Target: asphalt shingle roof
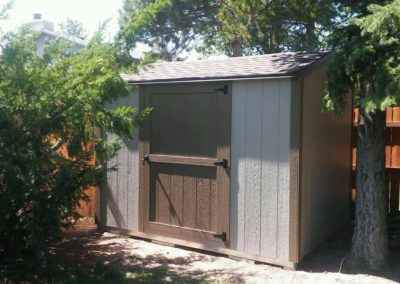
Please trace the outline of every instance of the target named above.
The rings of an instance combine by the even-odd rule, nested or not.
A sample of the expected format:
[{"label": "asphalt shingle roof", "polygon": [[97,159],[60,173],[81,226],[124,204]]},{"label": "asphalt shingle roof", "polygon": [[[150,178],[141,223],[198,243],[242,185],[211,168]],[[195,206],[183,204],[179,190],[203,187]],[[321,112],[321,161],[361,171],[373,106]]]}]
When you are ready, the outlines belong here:
[{"label": "asphalt shingle roof", "polygon": [[131,83],[144,83],[157,82],[180,81],[212,80],[225,79],[240,79],[262,77],[287,76],[295,75],[299,71],[304,69],[323,58],[327,54],[322,52],[314,53],[300,53],[289,52],[285,53],[279,53],[255,56],[234,57],[223,59],[212,59],[192,61],[166,62],[155,63],[146,66],[137,73],[124,76],[127,81]]}]

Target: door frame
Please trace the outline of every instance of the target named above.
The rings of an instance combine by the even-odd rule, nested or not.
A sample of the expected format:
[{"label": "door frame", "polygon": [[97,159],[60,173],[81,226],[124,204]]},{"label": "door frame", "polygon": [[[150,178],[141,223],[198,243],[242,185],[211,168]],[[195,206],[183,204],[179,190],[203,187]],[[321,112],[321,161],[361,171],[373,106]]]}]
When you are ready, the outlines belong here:
[{"label": "door frame", "polygon": [[[222,217],[218,218],[217,231],[226,233],[226,239],[223,245],[229,248],[231,239],[230,232],[230,182],[231,158],[232,96],[232,86],[231,82],[222,82],[188,83],[149,85],[140,85],[138,89],[139,97],[139,110],[141,111],[147,107],[150,103],[149,91],[156,93],[161,93],[167,88],[169,93],[187,93],[188,88],[192,92],[208,92],[211,90],[217,90],[223,93],[217,96],[217,102],[221,101],[217,106],[217,110],[223,113],[224,120],[220,121],[216,121],[219,133],[217,147],[217,153],[216,158],[219,160],[225,159],[227,162],[227,167],[217,167],[217,188],[227,188],[219,201],[221,212],[227,212]],[[139,207],[139,231],[146,235],[145,228],[145,224],[150,208],[150,202],[148,194],[150,187],[150,165],[146,160],[145,155],[151,153],[150,148],[150,120],[145,120],[139,130]],[[178,227],[184,236],[188,236],[190,242],[195,242],[200,243],[200,241],[190,237],[193,232],[183,227]],[[157,236],[164,237],[162,230]],[[155,233],[148,233],[150,239]],[[215,243],[209,242],[209,246],[215,246]],[[164,236],[171,239],[171,234]],[[201,232],[201,230],[192,229],[195,231]],[[177,236],[176,239],[183,240]],[[223,101],[219,99],[223,96]]]}]

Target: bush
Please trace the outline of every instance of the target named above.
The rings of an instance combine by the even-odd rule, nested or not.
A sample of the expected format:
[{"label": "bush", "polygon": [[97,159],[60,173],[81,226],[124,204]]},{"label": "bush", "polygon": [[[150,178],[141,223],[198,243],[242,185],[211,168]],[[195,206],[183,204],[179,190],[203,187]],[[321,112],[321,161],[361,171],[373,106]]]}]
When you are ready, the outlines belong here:
[{"label": "bush", "polygon": [[[115,63],[115,54],[113,46],[96,41],[91,42],[88,47],[72,55],[68,44],[60,40],[49,43],[43,56],[39,57],[36,52],[36,43],[37,35],[27,30],[22,30],[16,33],[7,35],[3,38],[0,53],[0,250],[8,255],[16,256],[28,251],[40,256],[45,250],[47,243],[59,237],[62,228],[69,225],[78,200],[84,197],[83,191],[87,186],[101,183],[104,161],[109,158],[117,147],[116,143],[111,144],[102,136],[95,133],[111,133],[124,138],[132,135],[135,124],[141,116],[137,114],[133,108],[125,106],[111,109],[107,107],[116,99],[129,93],[128,87],[120,77],[118,67]],[[96,163],[92,163],[94,154],[96,158]]]}]

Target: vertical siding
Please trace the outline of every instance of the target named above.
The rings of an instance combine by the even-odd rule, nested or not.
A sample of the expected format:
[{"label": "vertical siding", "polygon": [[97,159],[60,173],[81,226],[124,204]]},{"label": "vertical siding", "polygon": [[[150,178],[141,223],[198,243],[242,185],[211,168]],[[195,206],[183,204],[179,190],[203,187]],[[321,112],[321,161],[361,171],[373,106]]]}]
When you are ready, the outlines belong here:
[{"label": "vertical siding", "polygon": [[278,244],[278,253],[277,257],[280,259],[285,260],[289,259],[289,219],[290,207],[289,196],[289,181],[290,173],[289,164],[290,142],[290,137],[291,99],[291,83],[288,82],[280,87],[279,98],[279,121],[278,125],[279,129],[279,159],[278,182],[279,189],[278,202]]},{"label": "vertical siding", "polygon": [[[122,147],[114,158],[108,162],[108,168],[116,167],[116,170],[109,170],[107,173],[107,183],[103,186],[101,199],[102,207],[104,212],[101,214],[102,224],[109,226],[136,231],[138,230],[139,202],[139,162],[138,139],[138,130],[135,137],[129,141],[124,141]],[[136,92],[128,97],[120,100],[116,105],[130,105],[139,108],[139,95]]]},{"label": "vertical siding", "polygon": [[302,143],[302,156],[301,167],[302,171],[301,182],[301,258],[314,249],[331,235],[349,223],[351,156],[351,108],[349,104],[343,116],[339,116],[332,113],[321,113],[321,97],[324,92],[324,83],[327,77],[322,66],[307,74],[304,79],[303,96]]},{"label": "vertical siding", "polygon": [[281,82],[277,81],[271,81],[268,83],[264,83],[264,87],[265,97],[263,103],[263,115],[262,119],[263,123],[262,150],[262,192],[261,199],[261,234],[261,254],[266,257],[277,258],[277,250],[278,218],[278,204],[279,164],[279,139],[271,139],[271,137],[279,137],[280,131],[279,126],[279,103],[280,99],[278,95],[280,91]]},{"label": "vertical siding", "polygon": [[258,255],[260,251],[261,235],[261,208],[260,204],[261,198],[262,158],[261,146],[263,130],[262,132],[263,96],[263,81],[256,80],[247,86],[248,95],[247,102],[246,121],[245,130],[246,144],[244,148],[245,152],[244,153],[246,163],[245,188],[245,207],[244,230],[245,246],[244,248],[247,253]]},{"label": "vertical siding", "polygon": [[290,131],[291,87],[289,80],[264,80],[233,82],[232,140],[231,200],[231,225],[232,249],[253,255],[284,261],[288,261],[289,247],[289,171]]}]

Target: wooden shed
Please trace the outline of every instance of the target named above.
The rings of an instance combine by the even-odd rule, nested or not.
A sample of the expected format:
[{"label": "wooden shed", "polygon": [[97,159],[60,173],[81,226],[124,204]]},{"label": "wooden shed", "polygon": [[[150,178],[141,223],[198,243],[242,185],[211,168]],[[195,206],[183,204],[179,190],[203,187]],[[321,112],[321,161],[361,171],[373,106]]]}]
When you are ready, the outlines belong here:
[{"label": "wooden shed", "polygon": [[351,171],[351,110],[350,105],[343,116],[321,112],[321,99],[324,93],[326,53],[279,53],[268,55],[197,61],[158,63],[147,66],[138,73],[126,76],[129,83],[138,87],[131,96],[118,103],[132,105],[141,109],[152,106],[153,112],[132,141],[127,141],[110,165],[119,169],[108,173],[108,183],[102,188],[99,215],[100,221],[104,228],[150,239],[294,268],[306,255],[349,222]]}]

